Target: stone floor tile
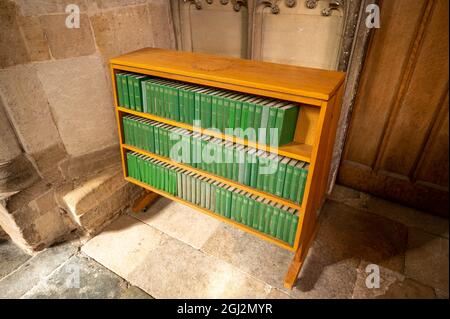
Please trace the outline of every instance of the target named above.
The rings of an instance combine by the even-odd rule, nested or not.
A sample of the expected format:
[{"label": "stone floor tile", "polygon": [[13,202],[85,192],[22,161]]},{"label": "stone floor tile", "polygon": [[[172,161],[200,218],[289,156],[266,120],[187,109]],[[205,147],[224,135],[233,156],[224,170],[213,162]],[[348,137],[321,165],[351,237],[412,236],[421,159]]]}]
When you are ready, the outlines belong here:
[{"label": "stone floor tile", "polygon": [[444,237],[449,239],[449,221],[446,219],[426,213],[404,206],[385,200],[374,197],[371,197],[367,203],[368,210],[376,214],[396,221],[410,227],[414,227],[430,233]]},{"label": "stone floor tile", "polygon": [[36,285],[42,279],[48,276],[64,262],[77,252],[77,248],[71,244],[61,244],[47,249],[37,254],[24,263],[14,272],[0,280],[0,298],[19,298]]},{"label": "stone floor tile", "polygon": [[332,263],[323,263],[324,259],[320,251],[317,247],[313,246],[310,250],[303,266],[301,270],[297,281],[292,290],[286,290],[287,293],[295,298],[302,299],[347,299],[351,297],[354,287],[356,279],[359,260],[352,258]]},{"label": "stone floor tile", "polygon": [[294,299],[290,295],[281,290],[277,288],[272,287],[272,288],[266,298],[269,299]]},{"label": "stone floor tile", "polygon": [[72,257],[65,263],[47,278],[43,280],[21,298],[38,299],[100,299],[123,298],[127,299],[144,298],[152,298],[150,296],[135,286],[128,287],[127,282],[117,275],[96,262],[79,254]]},{"label": "stone floor tile", "polygon": [[275,287],[282,288],[285,274],[294,255],[290,252],[266,241],[260,239],[250,234],[229,225],[222,224],[203,246],[202,250],[208,254],[212,255],[229,263],[249,274]]},{"label": "stone floor tile", "polygon": [[130,213],[134,217],[149,225],[154,227],[163,232],[196,248],[200,248],[222,223],[214,218],[193,209],[185,205],[170,200],[166,198],[159,198],[156,202],[151,205],[146,211],[138,214]]},{"label": "stone floor tile", "polygon": [[358,273],[356,282],[352,297],[355,299],[393,299],[436,298],[434,290],[430,287],[408,278],[401,274],[384,267],[379,267],[380,280],[379,283],[379,288],[367,288],[366,281],[368,276],[373,274],[370,269],[365,270],[369,263],[365,261],[362,261],[357,272]]},{"label": "stone floor tile", "polygon": [[0,238],[0,279],[4,277],[16,269],[30,258],[31,256],[27,254],[17,246],[10,240],[5,238]]},{"label": "stone floor tile", "polygon": [[403,224],[409,227],[415,227],[433,234],[448,238],[449,238],[449,220],[436,216],[408,207],[370,195],[341,185],[335,185],[332,192],[328,197],[332,200],[359,209],[371,212],[380,216],[385,217]]},{"label": "stone floor tile", "polygon": [[82,247],[82,251],[95,260],[124,278],[132,284],[138,286],[152,296],[156,298],[265,298],[270,292],[271,287],[264,283],[247,275],[231,265],[214,257],[210,256],[143,223],[129,216],[122,216],[99,235],[89,241]]},{"label": "stone floor tile", "polygon": [[370,197],[370,195],[347,187],[335,184],[332,191],[328,197],[332,200],[342,203],[355,208],[362,209],[367,209],[367,202]]},{"label": "stone floor tile", "polygon": [[409,229],[408,244],[408,249],[406,253],[405,266],[405,275],[429,286],[445,291],[449,291],[449,240],[441,237],[430,234],[414,228]]},{"label": "stone floor tile", "polygon": [[384,266],[388,267],[396,271],[402,272],[404,268],[404,260],[403,256],[406,249],[407,237],[407,228],[403,225],[394,221],[370,213],[366,213],[352,207],[332,201],[327,201],[324,205],[320,218],[320,225],[316,239],[320,246],[321,254],[329,260],[325,261],[328,264],[352,258],[361,259]]}]

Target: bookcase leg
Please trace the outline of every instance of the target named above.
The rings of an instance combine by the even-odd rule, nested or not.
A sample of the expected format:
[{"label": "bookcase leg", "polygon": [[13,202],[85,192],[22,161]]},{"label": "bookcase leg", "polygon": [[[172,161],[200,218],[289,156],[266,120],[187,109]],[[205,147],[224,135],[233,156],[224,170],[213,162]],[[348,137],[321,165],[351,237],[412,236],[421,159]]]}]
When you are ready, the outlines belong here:
[{"label": "bookcase leg", "polygon": [[317,231],[317,227],[315,227],[313,232],[304,244],[300,245],[296,252],[292,261],[290,265],[284,280],[284,287],[291,290],[295,283],[302,267],[310,246],[314,239]]},{"label": "bookcase leg", "polygon": [[139,213],[156,200],[159,196],[157,193],[147,191],[135,201],[132,207],[132,211],[135,213]]}]

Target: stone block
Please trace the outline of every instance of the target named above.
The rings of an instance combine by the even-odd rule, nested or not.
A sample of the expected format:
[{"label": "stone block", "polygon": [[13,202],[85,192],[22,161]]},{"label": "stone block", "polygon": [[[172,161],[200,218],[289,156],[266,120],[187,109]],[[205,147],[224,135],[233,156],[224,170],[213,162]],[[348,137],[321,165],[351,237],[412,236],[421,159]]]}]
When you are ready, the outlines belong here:
[{"label": "stone block", "polygon": [[59,169],[66,180],[83,180],[83,177],[93,175],[107,168],[119,165],[121,162],[120,148],[116,145],[115,145],[108,148],[86,154],[80,156],[67,158],[59,164]]},{"label": "stone block", "polygon": [[0,69],[18,64],[28,62],[29,58],[26,46],[22,36],[19,24],[17,20],[17,14],[18,10],[17,5],[13,2],[8,0],[6,1],[0,1]]},{"label": "stone block", "polygon": [[34,67],[30,65],[26,65],[0,70],[0,90],[4,98],[4,106],[9,118],[14,126],[17,136],[26,152],[30,154],[37,153],[57,144],[62,143],[57,129],[53,121],[47,98],[37,75]]},{"label": "stone block", "polygon": [[[151,297],[135,286],[129,286],[127,282],[114,273],[110,271],[96,262],[81,255],[76,255],[72,257],[46,279],[40,282],[26,293],[22,298],[45,299],[121,299],[147,299]],[[76,271],[79,276],[79,281],[68,282],[68,275]]]},{"label": "stone block", "polygon": [[61,171],[58,168],[58,163],[62,161],[68,157],[66,150],[62,144],[57,144],[43,151],[35,153],[29,157],[33,158],[33,160],[39,172],[40,176],[44,179],[49,183],[57,184],[61,182],[63,178]]},{"label": "stone block", "polygon": [[103,225],[115,217],[121,210],[129,205],[141,191],[141,189],[129,183],[124,180],[120,166],[116,166],[88,180],[76,188],[63,195],[61,199],[70,216],[78,226],[89,233],[93,233],[100,229]]},{"label": "stone block", "polygon": [[20,155],[22,151],[15,134],[13,129],[8,119],[6,112],[4,108],[4,104],[2,99],[0,96],[0,164],[7,162],[15,158]]},{"label": "stone block", "polygon": [[160,48],[175,49],[175,38],[173,26],[172,18],[170,10],[170,1],[150,0],[148,5],[153,34],[154,46]]},{"label": "stone block", "polygon": [[107,58],[142,48],[154,46],[154,42],[152,24],[150,18],[149,9],[147,5],[138,5],[136,6],[122,7],[106,11],[98,12],[90,17],[91,22],[98,48],[103,56]]},{"label": "stone block", "polygon": [[204,253],[153,228],[125,214],[112,223],[100,234],[89,241],[82,247],[82,251],[95,260],[121,276],[132,284],[136,285],[155,298],[265,298],[270,293],[271,287],[222,260]]},{"label": "stone block", "polygon": [[18,0],[14,0],[18,5],[20,9],[20,13],[24,16],[36,16],[50,14],[61,13],[65,13],[67,5],[72,4],[79,6],[81,12],[88,10],[87,9],[86,0],[50,0],[40,1]]},{"label": "stone block", "polygon": [[77,249],[76,247],[70,244],[64,244],[62,245],[58,245],[45,250],[31,258],[11,275],[0,280],[0,298],[20,298],[43,279],[51,274],[64,262],[76,253]]},{"label": "stone block", "polygon": [[96,52],[94,40],[92,34],[88,16],[85,14],[80,14],[80,28],[67,28],[65,23],[67,16],[65,13],[60,15],[50,15],[40,16],[40,23],[45,33],[52,56],[57,59],[62,59],[66,58],[90,55]]},{"label": "stone block", "polygon": [[131,5],[143,4],[147,2],[147,0],[94,0],[93,3],[95,3],[98,9],[107,9],[117,7],[122,7],[126,6]]},{"label": "stone block", "polygon": [[409,231],[408,242],[408,249],[406,253],[405,264],[405,275],[429,286],[445,291],[449,292],[449,240],[444,238],[427,233],[420,230],[411,228]]},{"label": "stone block", "polygon": [[379,268],[380,272],[380,284],[379,288],[373,287],[367,287],[366,282],[367,276],[370,274],[365,271],[367,266],[369,263],[362,261],[357,271],[358,275],[352,297],[356,299],[376,299],[380,298],[385,299],[411,299],[436,298],[435,292],[432,288],[411,279],[407,278],[403,275],[386,268],[382,267]]},{"label": "stone block", "polygon": [[114,145],[118,144],[117,132],[112,97],[110,93],[110,86],[107,82],[101,59],[96,55],[76,58],[49,62],[39,63],[37,67],[39,78],[47,95],[50,106],[63,143],[67,152],[71,156],[79,156]]},{"label": "stone block", "polygon": [[48,60],[51,58],[46,36],[42,27],[39,17],[33,16],[25,17],[21,15],[17,17],[20,28],[23,35],[23,41],[25,42],[28,53],[28,57],[30,61],[39,61]]},{"label": "stone block", "polygon": [[[16,245],[9,239],[2,238],[0,235],[0,279],[4,277],[16,269],[27,260],[31,257],[27,254]],[[2,231],[0,228],[0,234]]]},{"label": "stone block", "polygon": [[9,198],[5,205],[0,211],[0,223],[16,244],[29,251],[39,250],[48,246],[61,238],[75,228],[73,222],[61,213],[55,198],[55,189],[44,181],[39,182]]}]

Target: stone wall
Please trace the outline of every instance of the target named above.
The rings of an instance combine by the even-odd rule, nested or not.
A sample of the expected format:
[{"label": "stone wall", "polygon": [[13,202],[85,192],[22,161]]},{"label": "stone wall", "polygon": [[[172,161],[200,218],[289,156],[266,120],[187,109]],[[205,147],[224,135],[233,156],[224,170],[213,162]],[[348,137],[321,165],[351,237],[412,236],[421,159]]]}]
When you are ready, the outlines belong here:
[{"label": "stone wall", "polygon": [[[76,229],[90,233],[94,232],[125,207],[141,190],[121,182],[118,143],[114,113],[108,59],[114,56],[145,47],[175,48],[175,42],[168,0],[1,0],[0,5],[0,226],[19,244],[27,250],[37,250],[63,239],[72,231]],[[65,11],[67,4],[77,4],[80,9],[80,28],[66,28],[65,22],[68,15]],[[73,198],[80,200],[86,208],[81,212],[74,211]],[[72,200],[70,208],[64,199]]]}]

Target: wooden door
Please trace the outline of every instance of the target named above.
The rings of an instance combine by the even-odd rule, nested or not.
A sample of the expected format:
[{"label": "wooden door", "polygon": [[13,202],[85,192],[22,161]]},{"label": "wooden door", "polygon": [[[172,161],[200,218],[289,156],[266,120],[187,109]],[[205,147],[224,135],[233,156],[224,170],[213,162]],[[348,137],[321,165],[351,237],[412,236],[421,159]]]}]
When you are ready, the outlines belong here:
[{"label": "wooden door", "polygon": [[449,131],[448,70],[448,0],[413,1],[409,0],[385,1],[381,5],[381,28],[376,30],[371,41],[357,96],[338,177],[338,183],[345,185],[440,215],[448,216]]}]

